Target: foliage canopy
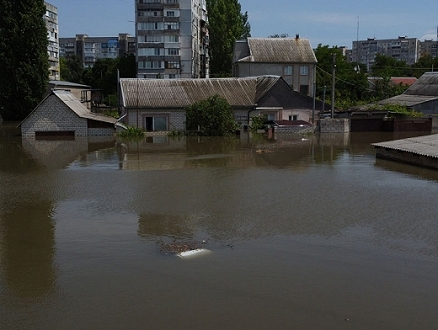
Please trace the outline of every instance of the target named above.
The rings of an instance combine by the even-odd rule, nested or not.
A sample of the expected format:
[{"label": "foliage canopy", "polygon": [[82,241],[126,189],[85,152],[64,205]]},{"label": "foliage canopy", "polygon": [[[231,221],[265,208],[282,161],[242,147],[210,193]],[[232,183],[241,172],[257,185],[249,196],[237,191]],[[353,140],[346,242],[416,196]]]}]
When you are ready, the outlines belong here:
[{"label": "foliage canopy", "polygon": [[228,135],[234,132],[236,128],[236,122],[235,122],[232,109],[227,100],[218,95],[215,95],[204,100],[195,103],[186,109],[186,129],[189,131],[197,131],[199,135],[210,136],[223,136]]},{"label": "foliage canopy", "polygon": [[47,48],[48,44],[47,31],[43,16],[47,10],[43,0],[22,0],[18,1],[0,0],[0,70],[2,78],[0,82],[0,113],[4,120],[22,120],[37,106],[47,91],[48,86],[49,68]]},{"label": "foliage canopy", "polygon": [[215,77],[224,77],[231,76],[233,51],[235,41],[247,38],[251,36],[250,31],[250,25],[248,19],[248,12],[241,13],[241,6],[237,0],[207,0],[207,8],[209,19],[209,24],[208,26],[210,38],[209,43],[210,70],[210,76]]}]

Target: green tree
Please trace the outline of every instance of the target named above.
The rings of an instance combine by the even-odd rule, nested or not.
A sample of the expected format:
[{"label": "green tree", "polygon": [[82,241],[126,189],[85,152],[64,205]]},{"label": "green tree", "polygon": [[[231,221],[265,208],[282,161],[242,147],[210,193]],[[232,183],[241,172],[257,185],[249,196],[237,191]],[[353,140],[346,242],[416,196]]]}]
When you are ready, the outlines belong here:
[{"label": "green tree", "polygon": [[43,17],[46,11],[44,0],[0,0],[0,70],[1,74],[0,85],[0,113],[4,120],[23,120],[42,99],[47,90],[48,82],[48,72],[49,68],[47,48],[48,44],[47,31]]},{"label": "green tree", "polygon": [[340,49],[336,47],[323,46],[319,44],[314,52],[318,62],[317,67],[317,83],[316,96],[320,99],[324,99],[324,90],[326,102],[330,102],[331,97],[333,62],[333,55],[335,55],[335,63],[336,67],[335,76],[335,98],[336,106],[340,108],[345,108],[355,104],[364,102],[369,96],[369,90],[365,67],[358,64],[348,62]]},{"label": "green tree", "polygon": [[[83,70],[82,77],[82,82],[95,88],[103,90],[103,94],[107,97],[117,94],[117,72],[118,70],[121,78],[136,78],[136,66],[135,57],[132,53],[119,58],[113,59],[99,59],[94,63],[93,67]],[[114,104],[114,101],[109,103]]]},{"label": "green tree", "polygon": [[215,95],[204,100],[195,103],[186,109],[186,129],[189,131],[197,131],[199,135],[210,136],[223,136],[231,134],[236,128],[236,123],[234,119],[232,108],[226,100],[218,95]]},{"label": "green tree", "polygon": [[232,68],[232,61],[234,45],[236,40],[244,39],[250,37],[250,25],[248,21],[248,16],[247,12],[241,14],[241,6],[237,0],[207,0],[207,9],[209,17],[209,24],[208,26],[210,38],[209,42],[210,72],[210,76],[222,77],[231,76]]},{"label": "green tree", "polygon": [[64,57],[60,58],[60,70],[61,80],[78,83],[83,83],[82,77],[84,70],[81,58],[76,55],[68,57],[64,58]]},{"label": "green tree", "polygon": [[433,58],[430,54],[424,54],[424,55],[420,57],[418,61],[413,65],[411,67],[413,71],[413,75],[418,78],[426,72],[433,71],[437,69],[438,69],[438,57]]},{"label": "green tree", "polygon": [[374,63],[372,67],[372,72],[373,76],[378,77],[386,77],[388,78],[393,77],[412,76],[412,70],[410,66],[406,64],[406,61],[398,60],[392,57],[380,54],[377,54],[375,58]]}]

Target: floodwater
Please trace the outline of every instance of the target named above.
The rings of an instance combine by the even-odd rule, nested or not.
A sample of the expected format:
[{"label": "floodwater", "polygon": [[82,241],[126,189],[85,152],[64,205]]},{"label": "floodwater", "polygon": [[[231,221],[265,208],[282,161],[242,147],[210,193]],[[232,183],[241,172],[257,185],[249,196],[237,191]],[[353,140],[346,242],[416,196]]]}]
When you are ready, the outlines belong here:
[{"label": "floodwater", "polygon": [[[376,159],[371,143],[402,137],[389,134],[324,135],[311,137],[277,136],[276,140],[247,135],[226,139],[173,139],[156,137],[134,142],[91,140],[63,141],[40,141],[21,139],[13,128],[3,124],[0,128],[0,329],[316,329],[320,330],[359,329],[438,329],[438,172]],[[199,242],[209,253],[185,259],[163,251],[163,244],[176,243]]]}]

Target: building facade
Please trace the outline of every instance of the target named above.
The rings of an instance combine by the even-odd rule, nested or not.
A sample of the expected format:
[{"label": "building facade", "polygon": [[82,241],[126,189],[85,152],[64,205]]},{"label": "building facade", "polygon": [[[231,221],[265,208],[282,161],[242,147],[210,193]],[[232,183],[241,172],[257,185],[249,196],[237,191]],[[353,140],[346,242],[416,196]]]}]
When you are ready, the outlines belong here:
[{"label": "building facade", "polygon": [[59,38],[60,50],[60,57],[70,57],[74,55],[81,57],[84,68],[93,67],[94,63],[99,59],[112,58],[112,59],[124,56],[126,54],[135,54],[135,37],[132,37],[128,34],[122,33],[115,37],[90,37],[85,34],[78,34],[72,38]]},{"label": "building facade", "polygon": [[233,76],[238,77],[247,77],[265,75],[273,75],[280,76],[291,86],[293,90],[305,95],[313,95],[314,85],[316,77],[316,68],[317,60],[309,40],[301,38],[298,35],[294,38],[249,38],[235,42],[233,54]]},{"label": "building facade", "polygon": [[410,38],[403,36],[396,39],[384,39],[368,38],[367,40],[357,41],[353,41],[353,45],[351,55],[351,61],[366,65],[368,70],[373,66],[377,54],[388,56],[407,63],[409,65],[415,64],[421,56],[421,51],[420,40],[416,38]]},{"label": "building facade", "polygon": [[181,78],[203,78],[208,77],[208,40],[206,0],[136,0],[136,35],[137,77],[142,78],[166,79]]},{"label": "building facade", "polygon": [[48,36],[48,45],[49,67],[49,80],[60,80],[59,54],[59,45],[58,22],[58,12],[57,7],[45,2],[46,12],[43,18],[45,22],[47,30]]},{"label": "building facade", "polygon": [[437,40],[427,39],[421,42],[421,54],[422,56],[427,55],[429,55],[433,57],[433,58],[437,58],[438,56],[438,37]]}]

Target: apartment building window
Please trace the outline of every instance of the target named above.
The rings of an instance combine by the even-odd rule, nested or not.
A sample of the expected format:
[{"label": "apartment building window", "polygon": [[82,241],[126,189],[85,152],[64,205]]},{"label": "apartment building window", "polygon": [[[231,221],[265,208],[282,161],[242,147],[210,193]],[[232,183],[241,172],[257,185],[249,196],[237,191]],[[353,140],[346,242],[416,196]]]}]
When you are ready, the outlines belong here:
[{"label": "apartment building window", "polygon": [[166,55],[175,56],[175,55],[178,56],[179,54],[179,48],[168,48],[167,51]]},{"label": "apartment building window", "polygon": [[284,67],[284,75],[292,75],[293,73],[293,66],[291,65],[287,65],[285,66]]},{"label": "apartment building window", "polygon": [[175,17],[175,12],[173,11],[167,11],[166,14],[167,17]]},{"label": "apartment building window", "polygon": [[164,69],[164,61],[139,61],[139,69]]},{"label": "apartment building window", "polygon": [[179,23],[177,22],[166,22],[165,25],[165,29],[170,30],[178,30],[179,28]]},{"label": "apartment building window", "polygon": [[179,69],[180,67],[180,62],[178,61],[167,61],[166,64],[166,68],[171,69]]},{"label": "apartment building window", "polygon": [[178,0],[166,0],[166,3],[169,4],[177,4],[178,2]]},{"label": "apartment building window", "polygon": [[165,38],[165,42],[179,42],[179,35],[166,35]]},{"label": "apartment building window", "polygon": [[138,55],[141,56],[160,56],[164,55],[164,49],[162,48],[139,48],[138,51]]},{"label": "apartment building window", "polygon": [[140,5],[141,4],[148,3],[161,3],[161,0],[139,0]]},{"label": "apartment building window", "polygon": [[300,75],[305,76],[307,76],[309,73],[309,66],[307,65],[301,65],[300,68]]},{"label": "apartment building window", "polygon": [[138,38],[139,42],[157,43],[162,43],[163,41],[163,36],[161,35],[148,35],[146,36],[139,36]]},{"label": "apartment building window", "polygon": [[153,10],[139,10],[137,15],[140,17],[144,16],[145,17],[161,17],[163,16],[161,11]]},{"label": "apartment building window", "polygon": [[163,30],[163,22],[142,22],[140,23],[139,24],[139,30]]}]

